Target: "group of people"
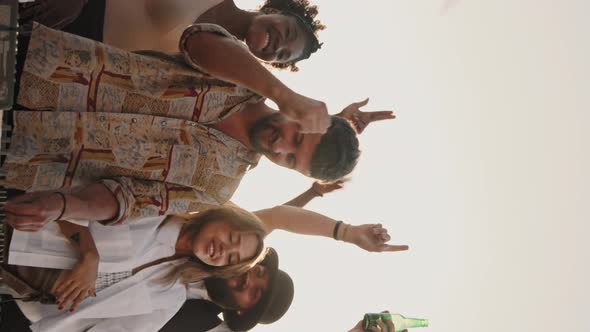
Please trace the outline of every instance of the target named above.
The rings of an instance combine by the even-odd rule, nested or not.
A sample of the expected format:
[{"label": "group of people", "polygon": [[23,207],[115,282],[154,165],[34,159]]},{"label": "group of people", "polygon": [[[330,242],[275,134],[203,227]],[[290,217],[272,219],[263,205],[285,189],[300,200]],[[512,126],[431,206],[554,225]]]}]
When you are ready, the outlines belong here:
[{"label": "group of people", "polygon": [[[279,266],[278,252],[264,246],[264,238],[277,229],[349,242],[363,249],[376,252],[408,250],[408,246],[388,244],[388,231],[379,224],[351,225],[302,208],[312,199],[339,188],[343,178],[353,170],[360,155],[358,136],[371,122],[395,118],[391,111],[361,112],[367,101],[353,103],[338,114],[330,116],[324,103],[297,93],[274,76],[268,66],[296,71],[298,62],[307,59],[322,47],[317,33],[325,27],[316,19],[317,9],[306,0],[268,0],[257,10],[240,10],[232,0],[39,0],[19,6],[21,29],[18,42],[14,108],[3,113],[4,142],[0,185],[7,189],[0,285],[4,298],[13,298],[19,307],[2,308],[1,331],[248,331],[258,324],[270,324],[284,316],[294,296],[294,282]],[[230,202],[243,176],[263,158],[317,180],[310,189],[285,204],[251,213]],[[371,331],[395,331],[391,321],[381,321]],[[278,110],[265,105],[266,98],[275,102]],[[359,322],[351,331],[363,331]]]}]

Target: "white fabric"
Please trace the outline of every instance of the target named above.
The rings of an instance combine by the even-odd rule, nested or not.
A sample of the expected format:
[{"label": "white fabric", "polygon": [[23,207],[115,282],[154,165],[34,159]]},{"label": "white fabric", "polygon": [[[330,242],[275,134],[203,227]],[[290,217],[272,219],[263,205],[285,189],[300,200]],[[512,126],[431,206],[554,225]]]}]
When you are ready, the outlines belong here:
[{"label": "white fabric", "polygon": [[[100,257],[99,272],[116,272],[129,271],[134,268],[161,258],[172,256],[175,252],[175,244],[180,231],[181,225],[175,222],[168,222],[159,228],[165,217],[159,216],[134,221],[130,224],[113,226],[105,226],[97,222],[91,222],[88,227],[97,247]],[[49,223],[39,232],[28,232],[14,231],[9,254],[9,264],[64,269],[71,269],[77,260],[77,252],[73,249],[68,240],[61,232],[57,223]]]},{"label": "white fabric", "polygon": [[[45,305],[35,302],[17,302],[21,310],[33,323],[30,329],[34,332],[48,332],[57,331],[80,332],[84,331],[93,332],[144,332],[157,331],[165,325],[181,307],[186,298],[186,288],[178,282],[169,288],[161,286],[158,282],[159,278],[169,272],[172,265],[178,264],[180,260],[161,264],[143,270],[132,277],[105,289],[106,293],[97,294],[97,298],[86,298],[74,313],[63,313],[58,311],[56,305]],[[192,293],[192,298],[210,300],[202,281],[191,285]],[[207,332],[233,332],[224,322]],[[134,296],[137,288],[143,291],[147,296]]]},{"label": "white fabric", "polygon": [[[32,323],[32,332],[72,331],[105,332],[141,332],[158,331],[180,308],[187,298],[187,287],[179,282],[164,286],[160,283],[160,279],[169,272],[175,264],[179,264],[185,260],[180,259],[147,268],[134,275],[98,292],[96,298],[86,298],[73,313],[64,313],[59,311],[56,305],[45,305],[35,302],[16,301],[20,308]],[[95,222],[90,223],[89,229],[95,241],[100,256],[99,271],[104,272],[129,271],[138,266],[174,254],[174,249],[181,227],[179,223],[169,222],[159,227],[165,217],[143,218],[128,225],[116,226],[104,226]],[[65,269],[71,268],[76,260],[76,253],[60,230],[56,223],[50,223],[39,232],[14,232],[10,249],[10,264],[15,264]],[[210,300],[203,283],[199,282],[190,285],[191,298]],[[224,323],[210,332],[232,332]]]},{"label": "white fabric", "polygon": [[216,327],[206,332],[233,332],[227,325],[225,322],[223,322]]},{"label": "white fabric", "polygon": [[184,285],[178,282],[164,288],[159,280],[169,272],[174,265],[183,260],[171,261],[147,268],[132,276],[97,293],[97,298],[86,298],[73,313],[64,313],[59,311],[56,305],[47,305],[31,302],[27,303],[17,302],[25,314],[30,311],[32,307],[41,314],[41,318],[31,324],[31,331],[36,332],[65,331],[77,332],[75,331],[102,332],[112,331],[141,332],[158,331],[180,308],[186,299],[186,289]]}]

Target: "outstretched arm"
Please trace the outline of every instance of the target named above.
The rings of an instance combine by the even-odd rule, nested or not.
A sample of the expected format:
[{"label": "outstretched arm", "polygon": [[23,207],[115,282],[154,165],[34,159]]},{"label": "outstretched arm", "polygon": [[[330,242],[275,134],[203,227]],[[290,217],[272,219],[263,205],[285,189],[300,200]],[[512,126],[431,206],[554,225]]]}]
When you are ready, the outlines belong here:
[{"label": "outstretched arm", "polygon": [[338,181],[329,183],[323,183],[318,181],[314,182],[310,188],[291,200],[283,204],[284,205],[292,206],[297,207],[303,207],[316,197],[323,197],[323,195],[342,188],[344,181],[339,179]]},{"label": "outstretched arm", "polygon": [[[333,237],[337,221],[321,214],[307,210],[295,207],[283,205],[272,208],[253,212],[261,219],[268,235],[274,230],[279,229],[299,234],[329,237]],[[391,251],[400,251],[407,250],[409,246],[403,245],[390,245],[385,243],[391,239],[386,230],[379,224],[369,224],[356,226],[342,223],[338,227],[336,234],[336,239],[356,245],[364,250],[376,252]]]},{"label": "outstretched arm", "polygon": [[324,133],[330,125],[331,121],[325,103],[300,95],[290,89],[261,64],[257,58],[251,54],[249,50],[232,38],[217,33],[198,30],[199,26],[188,27],[183,35],[180,48],[187,62],[194,67],[201,69],[216,78],[242,86],[260,95],[270,99],[276,103],[282,113],[301,124],[303,132]]},{"label": "outstretched arm", "polygon": [[52,287],[51,291],[57,298],[56,304],[59,305],[59,309],[61,310],[71,303],[70,312],[74,311],[81,301],[88,295],[95,297],[96,295],[94,290],[96,281],[99,261],[99,255],[94,241],[88,228],[65,221],[61,220],[57,221],[62,232],[69,240],[72,245],[80,254],[79,260],[71,270],[63,270]]}]

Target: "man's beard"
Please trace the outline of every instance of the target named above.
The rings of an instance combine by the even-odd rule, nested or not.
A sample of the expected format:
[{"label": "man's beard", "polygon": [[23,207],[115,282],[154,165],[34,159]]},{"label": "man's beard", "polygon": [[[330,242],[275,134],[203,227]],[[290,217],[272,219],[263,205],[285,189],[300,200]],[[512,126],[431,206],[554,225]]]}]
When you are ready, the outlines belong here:
[{"label": "man's beard", "polygon": [[271,142],[268,142],[268,147],[266,148],[263,146],[262,141],[264,138],[260,136],[266,131],[271,130],[271,136],[273,131],[278,130],[276,123],[280,122],[283,118],[283,115],[278,112],[276,112],[260,119],[250,128],[249,132],[249,139],[255,151],[262,154],[267,155],[272,154],[271,146]]},{"label": "man's beard", "polygon": [[240,309],[234,298],[228,285],[227,284],[227,280],[219,278],[212,277],[204,280],[206,289],[209,296],[214,303],[223,308],[229,310],[238,310]]}]

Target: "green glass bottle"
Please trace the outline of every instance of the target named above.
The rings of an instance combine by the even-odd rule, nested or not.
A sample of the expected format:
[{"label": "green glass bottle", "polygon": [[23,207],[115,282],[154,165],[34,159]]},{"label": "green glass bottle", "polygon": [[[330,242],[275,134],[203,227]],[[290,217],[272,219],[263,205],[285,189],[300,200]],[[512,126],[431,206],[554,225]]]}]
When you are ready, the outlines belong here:
[{"label": "green glass bottle", "polygon": [[428,327],[428,320],[426,319],[407,318],[402,315],[398,314],[390,313],[368,313],[364,315],[362,326],[365,331],[371,332],[371,327],[377,326],[377,321],[380,317],[384,323],[386,319],[390,319],[393,323],[395,327],[395,332],[399,332],[405,329],[419,327]]}]

